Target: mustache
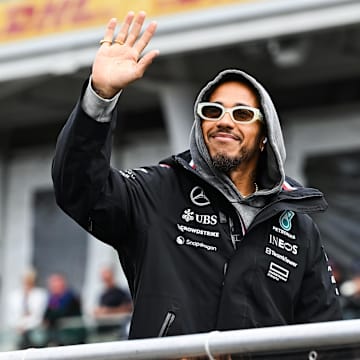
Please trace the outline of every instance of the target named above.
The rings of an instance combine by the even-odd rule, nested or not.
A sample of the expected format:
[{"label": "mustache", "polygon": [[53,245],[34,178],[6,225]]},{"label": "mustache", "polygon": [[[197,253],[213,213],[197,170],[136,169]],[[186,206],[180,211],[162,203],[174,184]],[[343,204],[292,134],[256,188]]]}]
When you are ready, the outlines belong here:
[{"label": "mustache", "polygon": [[216,136],[219,134],[226,134],[230,135],[236,139],[237,140],[242,141],[243,139],[241,135],[236,134],[229,129],[225,128],[221,128],[223,129],[218,129],[213,131],[208,134],[209,137]]}]

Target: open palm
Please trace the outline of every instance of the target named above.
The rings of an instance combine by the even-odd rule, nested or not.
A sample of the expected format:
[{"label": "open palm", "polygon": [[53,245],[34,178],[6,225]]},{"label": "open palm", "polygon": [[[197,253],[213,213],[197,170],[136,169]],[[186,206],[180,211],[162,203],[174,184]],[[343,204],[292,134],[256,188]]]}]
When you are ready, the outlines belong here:
[{"label": "open palm", "polygon": [[116,19],[111,19],[107,26],[104,38],[95,58],[92,70],[92,85],[99,95],[105,98],[111,98],[122,89],[132,82],[142,77],[145,71],[159,53],[159,50],[153,50],[141,57],[141,55],[153,36],[156,30],[156,22],[151,22],[147,27],[141,36],[140,35],[146,16],[144,12],[140,12],[136,17],[133,12],[129,12],[126,17],[116,38],[114,38],[115,29],[117,24]]}]

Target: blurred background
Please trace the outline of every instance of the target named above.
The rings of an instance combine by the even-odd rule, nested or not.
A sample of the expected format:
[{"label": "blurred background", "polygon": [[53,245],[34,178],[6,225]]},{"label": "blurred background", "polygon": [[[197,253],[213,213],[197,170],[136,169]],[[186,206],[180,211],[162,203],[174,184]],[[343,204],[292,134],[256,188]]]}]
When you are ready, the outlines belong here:
[{"label": "blurred background", "polygon": [[255,76],[270,92],[280,115],[287,148],[286,174],[309,186],[316,187],[324,192],[330,206],[327,212],[316,217],[340,290],[347,319],[360,317],[360,30],[360,2],[356,0],[123,0],[1,0],[0,5],[0,339],[0,350],[16,348],[18,330],[14,324],[14,314],[11,310],[11,295],[22,287],[24,275],[30,267],[36,270],[37,285],[45,289],[50,275],[61,272],[69,286],[80,298],[85,325],[89,328],[104,285],[100,273],[104,266],[115,267],[116,284],[126,292],[127,284],[112,248],[99,242],[83,231],[57,208],[54,199],[50,174],[51,162],[57,135],[76,102],[82,86],[91,72],[91,65],[103,34],[104,27],[110,17],[122,19],[129,10],[147,10],[149,20],[158,20],[158,31],[150,47],[160,49],[161,55],[152,65],[142,80],[131,86],[121,95],[118,124],[114,137],[113,165],[122,169],[156,163],[167,155],[188,149],[188,135],[193,121],[193,103],[200,88],[224,68],[239,68]]}]

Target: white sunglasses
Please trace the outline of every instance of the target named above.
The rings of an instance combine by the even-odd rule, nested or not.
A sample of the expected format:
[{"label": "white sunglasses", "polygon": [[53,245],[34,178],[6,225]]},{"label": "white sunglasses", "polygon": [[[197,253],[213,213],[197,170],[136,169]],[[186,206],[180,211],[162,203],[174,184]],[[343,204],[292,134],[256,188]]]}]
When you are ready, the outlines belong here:
[{"label": "white sunglasses", "polygon": [[231,119],[236,123],[244,124],[248,124],[254,122],[258,120],[263,122],[263,117],[259,109],[247,106],[236,106],[231,108],[227,108],[222,105],[218,103],[208,102],[202,102],[197,105],[197,114],[203,119],[213,121],[218,121],[224,116],[226,112],[230,114]]}]

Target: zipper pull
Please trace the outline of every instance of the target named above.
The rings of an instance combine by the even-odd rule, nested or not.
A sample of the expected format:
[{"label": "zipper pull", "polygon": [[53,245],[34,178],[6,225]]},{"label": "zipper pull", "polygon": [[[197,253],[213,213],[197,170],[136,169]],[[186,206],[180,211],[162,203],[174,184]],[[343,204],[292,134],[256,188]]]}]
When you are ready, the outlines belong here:
[{"label": "zipper pull", "polygon": [[176,316],[174,312],[169,311],[166,315],[160,330],[158,336],[158,337],[162,337],[166,336],[169,330],[169,329],[174,321]]},{"label": "zipper pull", "polygon": [[223,274],[223,280],[222,285],[224,285],[226,275],[228,267],[228,262],[226,262],[224,263]]}]

